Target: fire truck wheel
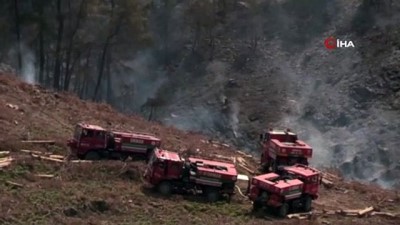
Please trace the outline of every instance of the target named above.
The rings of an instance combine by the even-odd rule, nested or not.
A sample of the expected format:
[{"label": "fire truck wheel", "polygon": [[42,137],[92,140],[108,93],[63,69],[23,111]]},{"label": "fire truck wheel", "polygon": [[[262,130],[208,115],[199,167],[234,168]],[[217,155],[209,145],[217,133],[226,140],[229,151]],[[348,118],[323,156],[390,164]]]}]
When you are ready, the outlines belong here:
[{"label": "fire truck wheel", "polygon": [[253,204],[253,211],[257,211],[262,208],[262,204],[260,200],[258,200],[258,199],[254,201]]},{"label": "fire truck wheel", "polygon": [[289,209],[289,205],[287,203],[283,203],[282,206],[279,207],[278,212],[279,216],[281,217],[285,217],[288,213]]},{"label": "fire truck wheel", "polygon": [[207,190],[206,191],[207,200],[210,202],[215,202],[219,200],[220,196],[219,190],[217,189],[211,188]]},{"label": "fire truck wheel", "polygon": [[100,155],[96,152],[95,151],[91,151],[87,153],[86,152],[85,159],[88,160],[98,160],[100,159]]},{"label": "fire truck wheel", "polygon": [[305,196],[303,202],[303,208],[305,212],[307,212],[311,211],[312,207],[312,200],[310,196]]},{"label": "fire truck wheel", "polygon": [[165,196],[169,196],[172,192],[172,186],[170,182],[166,181],[165,181],[161,183],[160,183],[158,187],[158,189],[159,193],[160,193]]}]

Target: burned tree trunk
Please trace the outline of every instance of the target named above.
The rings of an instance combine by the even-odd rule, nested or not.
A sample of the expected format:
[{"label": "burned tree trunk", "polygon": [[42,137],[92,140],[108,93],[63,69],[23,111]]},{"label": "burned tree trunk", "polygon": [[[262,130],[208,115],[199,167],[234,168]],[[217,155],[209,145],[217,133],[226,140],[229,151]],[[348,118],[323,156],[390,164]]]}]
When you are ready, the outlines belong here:
[{"label": "burned tree trunk", "polygon": [[18,0],[14,0],[15,21],[15,25],[17,40],[17,53],[18,69],[18,73],[20,73],[22,69],[22,65],[21,40],[20,26],[20,22],[19,7]]},{"label": "burned tree trunk", "polygon": [[61,51],[61,47],[63,35],[64,27],[64,18],[62,12],[61,6],[62,0],[57,0],[57,11],[58,29],[57,42],[56,47],[55,60],[55,65],[53,81],[53,88],[57,90],[61,89],[60,88],[60,84],[61,66],[61,58],[62,56]]},{"label": "burned tree trunk", "polygon": [[[69,89],[70,79],[71,79],[71,75],[73,68],[73,64],[72,67],[70,66],[71,62],[71,58],[73,49],[73,44],[75,36],[80,26],[80,24],[84,10],[86,0],[82,0],[80,4],[76,22],[74,27],[71,26],[71,33],[69,37],[67,50],[66,57],[66,67],[64,85],[63,89],[66,91]],[[70,13],[71,15],[71,3],[69,3],[69,7]]]}]

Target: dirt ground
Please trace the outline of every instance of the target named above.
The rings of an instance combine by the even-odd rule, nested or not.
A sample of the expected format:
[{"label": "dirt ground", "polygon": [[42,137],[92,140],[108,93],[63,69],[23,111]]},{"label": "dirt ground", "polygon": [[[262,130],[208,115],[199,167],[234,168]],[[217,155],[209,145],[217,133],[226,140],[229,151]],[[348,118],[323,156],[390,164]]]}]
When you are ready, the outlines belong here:
[{"label": "dirt ground", "polygon": [[[400,213],[400,194],[374,186],[345,181],[337,174],[338,178],[331,178],[335,186],[331,188],[321,187],[320,196],[313,204],[314,215],[305,220],[289,219],[279,219],[266,212],[251,213],[251,202],[239,194],[235,196],[231,203],[221,202],[213,204],[205,203],[195,196],[176,195],[170,198],[164,198],[155,193],[143,183],[141,176],[145,166],[144,162],[128,162],[110,161],[72,163],[74,162],[56,162],[39,159],[19,150],[26,149],[67,156],[66,140],[71,136],[74,124],[81,121],[97,124],[109,128],[131,131],[149,132],[161,137],[163,141],[163,148],[189,155],[199,155],[212,158],[225,157],[235,157],[244,159],[251,170],[257,169],[257,159],[243,155],[238,150],[198,134],[180,131],[171,127],[164,127],[157,123],[149,122],[135,115],[123,115],[113,110],[110,106],[82,101],[67,93],[54,93],[37,86],[33,86],[23,83],[8,75],[0,74],[0,151],[10,151],[10,156],[14,159],[9,167],[0,169],[0,224],[189,224],[359,224],[400,224],[400,217],[394,218],[372,216],[360,217],[349,217],[338,214],[332,215],[321,213],[332,210],[361,209],[372,206],[383,212]],[[34,145],[20,142],[27,139],[48,139],[55,140],[55,145]],[[55,175],[49,178],[36,176],[40,174]],[[239,172],[250,175],[245,169],[238,167]]]}]

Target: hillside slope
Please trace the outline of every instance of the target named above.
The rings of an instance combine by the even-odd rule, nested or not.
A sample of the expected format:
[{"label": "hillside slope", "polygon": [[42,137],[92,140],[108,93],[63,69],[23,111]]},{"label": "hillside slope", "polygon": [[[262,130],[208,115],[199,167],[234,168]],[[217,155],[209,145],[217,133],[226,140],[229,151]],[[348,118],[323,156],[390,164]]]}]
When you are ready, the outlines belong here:
[{"label": "hillside slope", "polygon": [[[207,138],[197,134],[190,133],[148,122],[139,117],[119,114],[107,105],[86,102],[66,93],[54,93],[37,86],[25,84],[8,75],[0,74],[0,151],[11,151],[11,156],[15,159],[10,167],[0,170],[0,224],[189,224],[299,224],[298,220],[279,220],[269,215],[266,217],[259,213],[252,215],[250,202],[238,194],[230,204],[223,202],[216,204],[203,203],[195,197],[177,195],[169,199],[162,198],[144,186],[141,177],[144,167],[144,162],[125,162],[107,161],[88,163],[62,163],[35,159],[19,150],[28,149],[67,155],[66,140],[71,134],[74,124],[80,120],[118,129],[150,132],[162,137],[165,149],[212,157],[219,155],[245,157],[232,148],[219,144],[206,142]],[[322,212],[322,210],[357,209],[373,205],[383,211],[396,213],[400,212],[400,196],[395,192],[382,189],[378,187],[346,182],[339,179],[334,180],[336,186],[331,189],[321,188],[320,197],[314,204],[314,212]],[[342,224],[398,224],[400,220],[395,218],[387,218],[371,217],[367,218],[345,217],[338,215],[311,216],[310,221],[301,221],[300,224],[337,224],[338,220]],[[46,146],[37,146],[22,144],[20,140],[33,139],[55,139],[57,144]],[[36,174],[54,174],[55,178],[37,178]],[[251,167],[256,168],[256,159],[246,158]]]}]

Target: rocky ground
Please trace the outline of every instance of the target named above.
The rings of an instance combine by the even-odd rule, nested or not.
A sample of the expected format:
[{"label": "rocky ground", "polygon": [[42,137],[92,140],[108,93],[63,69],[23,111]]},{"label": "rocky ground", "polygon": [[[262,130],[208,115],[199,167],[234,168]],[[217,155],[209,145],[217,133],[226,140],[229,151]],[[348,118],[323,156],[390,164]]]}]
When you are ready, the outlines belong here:
[{"label": "rocky ground", "polygon": [[[21,149],[35,150],[43,153],[67,156],[68,152],[65,143],[72,133],[73,125],[79,121],[86,121],[110,128],[150,132],[162,138],[164,148],[187,154],[208,157],[243,157],[251,169],[257,168],[257,159],[239,154],[235,148],[216,142],[209,142],[207,137],[191,132],[184,132],[171,127],[166,127],[154,122],[149,122],[140,117],[120,114],[107,105],[85,102],[67,93],[55,93],[37,86],[30,85],[17,81],[15,77],[1,73],[0,78],[0,151],[10,151],[9,155],[14,159],[10,166],[0,169],[0,224],[174,224],[261,224],[342,224],[399,224],[399,217],[381,216],[345,216],[334,210],[361,209],[371,206],[383,212],[399,213],[400,198],[398,193],[375,186],[345,181],[333,171],[329,178],[335,183],[332,188],[321,187],[320,198],[313,203],[314,215],[305,220],[287,219],[279,219],[266,212],[251,213],[251,203],[238,193],[230,204],[223,202],[215,204],[204,203],[196,197],[175,195],[171,198],[163,198],[144,185],[141,176],[145,166],[144,162],[124,162],[109,161],[85,163],[75,163],[71,161],[51,161],[36,158],[31,155],[21,151]],[[44,139],[56,140],[54,145],[33,145],[20,142],[29,139],[33,140]],[[240,173],[250,174],[242,168],[238,167]]]}]

